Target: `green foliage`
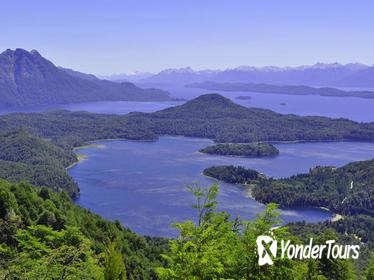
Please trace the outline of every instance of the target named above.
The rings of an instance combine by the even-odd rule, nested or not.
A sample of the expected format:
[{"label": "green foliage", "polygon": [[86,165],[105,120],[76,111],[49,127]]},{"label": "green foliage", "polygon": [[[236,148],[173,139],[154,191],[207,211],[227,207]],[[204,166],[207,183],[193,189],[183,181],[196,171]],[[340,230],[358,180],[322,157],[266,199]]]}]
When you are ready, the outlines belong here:
[{"label": "green foliage", "polygon": [[17,129],[5,132],[0,134],[0,177],[14,183],[18,183],[23,181],[27,181],[38,186],[46,186],[56,191],[64,190],[68,192],[70,196],[75,197],[79,196],[79,187],[67,173],[65,168],[75,162],[77,158],[73,151],[65,150],[37,137],[31,135],[22,129]]},{"label": "green foliage", "polygon": [[193,206],[198,211],[198,222],[196,226],[191,220],[184,223],[177,223],[172,225],[180,231],[179,238],[170,241],[171,250],[170,254],[164,256],[168,261],[168,268],[161,267],[157,271],[161,279],[289,279],[289,274],[292,270],[290,260],[277,258],[274,266],[266,266],[260,267],[257,262],[256,238],[260,235],[271,234],[277,239],[284,238],[287,234],[286,228],[272,228],[281,223],[278,212],[274,211],[276,205],[269,204],[265,213],[257,215],[255,221],[251,222],[239,219],[231,219],[228,213],[216,211],[217,202],[215,201],[218,191],[218,186],[214,185],[209,188],[203,188],[198,186],[188,187],[197,199],[197,204]]},{"label": "green foliage", "polygon": [[279,150],[270,144],[264,143],[225,143],[223,144],[219,144],[207,147],[199,150],[199,152],[208,154],[223,155],[233,156],[254,157],[266,157],[275,156],[279,154]]},{"label": "green foliage", "polygon": [[300,174],[287,178],[277,179],[264,177],[254,170],[230,166],[217,166],[208,168],[204,170],[203,174],[229,183],[250,184],[253,186],[252,193],[255,199],[261,202],[266,203],[274,202],[286,207],[293,206],[303,206],[326,207],[335,212],[340,213],[346,217],[330,225],[340,233],[356,234],[365,242],[369,241],[374,242],[374,220],[372,216],[374,212],[374,190],[372,186],[374,185],[374,160],[368,161],[354,162],[339,168],[329,167],[320,167],[312,168],[308,174]]},{"label": "green foliage", "polygon": [[18,243],[16,257],[8,263],[7,267],[8,271],[7,277],[14,279],[100,279],[102,274],[102,269],[98,264],[98,260],[93,254],[89,240],[83,236],[77,228],[67,227],[66,230],[56,231],[48,227],[37,225],[18,230],[15,238]]},{"label": "green foliage", "polygon": [[42,165],[32,165],[21,163],[5,161],[0,160],[0,178],[1,178],[13,183],[19,183],[23,181],[29,182],[37,186],[46,186],[51,189],[58,192],[63,190],[67,191],[70,196],[76,198],[79,194],[79,187],[71,177],[67,174],[65,169],[57,168],[52,166]]},{"label": "green foliage", "polygon": [[209,138],[221,143],[243,143],[263,141],[328,141],[374,141],[374,123],[365,124],[343,119],[333,119],[325,117],[303,117],[292,115],[283,115],[268,110],[253,108],[247,108],[234,103],[228,99],[216,94],[206,94],[180,105],[152,113],[131,113],[127,115],[103,115],[83,112],[54,111],[39,113],[17,114],[6,115],[0,117],[0,127],[2,131],[18,128],[23,128],[32,134],[42,138],[50,138],[53,143],[66,148],[70,148],[81,145],[93,140],[106,139],[156,140],[158,135],[178,135]]},{"label": "green foliage", "polygon": [[259,172],[239,166],[240,167],[236,167],[232,166],[215,166],[204,169],[203,172],[204,175],[210,177],[229,183],[236,184],[255,184],[264,179],[264,176],[259,173]]},{"label": "green foliage", "polygon": [[68,151],[56,146],[51,143],[31,135],[23,129],[17,129],[9,131],[0,134],[0,159],[5,161],[18,162],[31,165],[50,165],[61,169],[67,167],[76,161],[77,161],[77,157],[72,151]]},{"label": "green foliage", "polygon": [[126,280],[126,271],[122,258],[122,254],[120,250],[117,245],[119,245],[118,244],[117,240],[109,240],[107,247],[105,248],[104,267],[104,279],[107,280]]},{"label": "green foliage", "polygon": [[256,199],[262,202],[276,202],[283,206],[310,206],[327,207],[345,215],[365,214],[372,215],[374,212],[374,190],[372,187],[374,183],[374,159],[368,161],[354,162],[346,165],[340,168],[328,167],[317,167],[310,170],[309,174],[301,174],[283,179],[271,179],[261,181],[255,188],[253,192]]},{"label": "green foliage", "polygon": [[374,280],[374,255],[373,255],[370,262],[368,269],[366,271],[366,279],[369,280]]},{"label": "green foliage", "polygon": [[[51,278],[46,279],[101,279],[104,275],[104,262],[101,257],[107,248],[105,244],[109,236],[113,237],[116,241],[115,260],[119,260],[118,251],[123,255],[123,261],[126,268],[127,279],[156,279],[155,268],[164,265],[165,261],[159,256],[167,251],[168,244],[166,239],[139,236],[124,227],[118,222],[110,222],[91,212],[74,204],[65,192],[56,193],[46,188],[36,188],[28,183],[12,184],[0,180],[0,270],[10,275],[23,275],[29,279],[43,279],[42,275],[47,271]],[[95,278],[98,274],[102,274],[101,278]],[[27,279],[25,278],[9,278],[13,279]]]}]

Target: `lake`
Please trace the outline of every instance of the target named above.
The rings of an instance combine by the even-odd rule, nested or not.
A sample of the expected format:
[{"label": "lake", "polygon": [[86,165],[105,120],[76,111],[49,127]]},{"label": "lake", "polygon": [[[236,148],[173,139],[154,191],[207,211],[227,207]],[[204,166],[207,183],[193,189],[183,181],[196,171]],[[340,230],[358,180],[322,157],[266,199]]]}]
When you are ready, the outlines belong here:
[{"label": "lake", "polygon": [[[145,234],[155,236],[174,236],[175,232],[168,225],[173,222],[181,222],[187,219],[195,220],[196,214],[191,205],[195,202],[191,193],[185,188],[185,184],[191,184],[196,181],[203,186],[209,186],[217,182],[201,175],[202,170],[213,165],[239,165],[255,169],[262,172],[267,176],[284,177],[304,172],[317,165],[328,165],[341,166],[349,162],[374,158],[374,143],[353,143],[349,142],[329,143],[304,143],[278,144],[274,145],[280,150],[280,155],[274,158],[260,159],[254,159],[204,155],[195,152],[208,145],[212,144],[212,140],[202,139],[164,136],[156,142],[115,141],[95,142],[106,146],[102,148],[83,148],[76,152],[87,154],[87,158],[82,162],[69,169],[69,173],[79,185],[81,189],[81,195],[76,203],[111,220],[118,219],[125,226],[140,234]],[[256,212],[264,211],[264,206],[248,197],[248,189],[242,186],[220,183],[220,193],[218,197],[220,209],[228,211],[234,216],[239,215],[248,220],[253,219]],[[287,222],[304,220],[310,222],[322,221],[331,218],[331,213],[320,209],[310,208],[290,208],[281,210],[281,216]]]},{"label": "lake", "polygon": [[[188,99],[191,99],[203,94],[214,92],[218,93],[228,98],[237,103],[247,107],[252,107],[269,109],[276,112],[284,114],[294,114],[304,116],[325,116],[335,118],[346,118],[360,122],[370,122],[374,121],[374,113],[372,109],[374,106],[374,99],[370,99],[350,97],[331,97],[323,96],[301,95],[271,94],[248,92],[239,92],[219,91],[189,88],[179,86],[163,86],[162,89],[169,91],[172,97]],[[251,100],[241,100],[236,98],[239,96],[250,96]],[[358,89],[342,88],[344,90],[356,90]],[[366,90],[374,91],[374,89],[367,88]]]},{"label": "lake", "polygon": [[[245,92],[218,92],[237,103],[247,107],[253,107],[269,109],[284,114],[295,114],[303,116],[312,115],[326,116],[336,118],[342,117],[361,122],[370,122],[374,121],[374,114],[372,108],[374,108],[374,99],[370,99],[347,97],[336,97],[314,96],[307,95],[303,96],[276,94],[250,93]],[[123,101],[113,102],[110,101],[106,102],[92,102],[73,104],[46,106],[35,107],[15,109],[0,109],[0,115],[15,112],[38,112],[48,110],[55,110],[86,111],[96,113],[111,114],[126,114],[133,111],[142,112],[152,112],[164,109],[168,107],[183,104],[184,102],[177,101],[159,102],[131,102]],[[162,89],[169,91],[172,97],[179,98],[192,99],[200,95],[212,92],[211,90],[206,90],[189,88],[174,86],[164,86]],[[251,100],[240,100],[236,98],[239,96],[250,96]]]}]

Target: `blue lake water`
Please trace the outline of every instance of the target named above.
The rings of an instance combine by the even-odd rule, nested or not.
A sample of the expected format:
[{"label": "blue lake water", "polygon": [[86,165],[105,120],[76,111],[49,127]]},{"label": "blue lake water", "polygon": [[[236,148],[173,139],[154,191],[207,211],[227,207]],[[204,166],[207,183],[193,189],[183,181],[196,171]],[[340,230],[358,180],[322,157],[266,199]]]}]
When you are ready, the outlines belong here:
[{"label": "blue lake water", "polygon": [[[361,122],[370,122],[374,121],[374,99],[355,98],[351,97],[344,98],[340,97],[304,96],[300,96],[276,94],[250,93],[246,92],[218,92],[229,98],[235,102],[247,107],[253,107],[269,109],[284,114],[295,114],[303,116],[314,115],[326,116],[336,118],[346,118]],[[61,109],[75,111],[86,111],[95,113],[114,114],[126,114],[133,111],[144,112],[154,112],[172,106],[183,104],[185,102],[168,101],[170,102],[125,102],[127,101],[109,102],[93,102],[74,104],[35,107],[16,109],[0,109],[0,115],[15,112],[36,112]],[[200,95],[213,92],[209,90],[196,89],[173,86],[165,86],[164,89],[170,92],[172,97],[188,99],[194,98]],[[239,96],[250,96],[251,100],[243,100],[235,99]]]},{"label": "blue lake water", "polygon": [[[190,207],[194,202],[193,197],[183,185],[196,181],[203,186],[209,186],[217,181],[201,176],[202,169],[214,165],[239,165],[255,169],[262,172],[267,176],[284,177],[304,172],[317,165],[328,165],[341,166],[349,162],[374,158],[374,143],[353,143],[349,142],[333,143],[309,143],[275,144],[280,151],[279,157],[264,159],[254,159],[227,157],[197,154],[196,151],[212,143],[212,141],[205,139],[174,137],[160,137],[158,142],[109,141],[96,143],[105,145],[105,148],[84,148],[76,152],[89,155],[84,161],[69,169],[69,173],[81,187],[81,196],[76,202],[80,205],[111,220],[119,219],[121,223],[138,233],[156,236],[172,236],[176,233],[168,225],[173,222],[181,222],[187,219],[194,220],[196,216],[194,210]],[[255,213],[263,210],[264,206],[248,197],[248,189],[242,186],[220,183],[220,192],[218,199],[221,209],[228,211],[234,216],[239,215],[248,220],[254,218]],[[309,222],[316,222],[331,218],[331,213],[320,209],[310,208],[281,209],[283,219],[287,222],[305,220]]]},{"label": "blue lake water", "polygon": [[[217,91],[189,88],[178,86],[164,86],[163,89],[169,91],[172,97],[191,99],[206,93],[216,92],[229,98],[237,103],[247,107],[254,107],[267,109],[284,114],[294,114],[304,116],[325,116],[335,118],[346,118],[360,122],[370,122],[374,121],[374,99],[370,99],[350,97],[331,97],[323,96],[301,95],[271,94],[244,92]],[[236,98],[239,96],[250,96],[251,100],[240,100]],[[344,90],[357,90],[345,88]],[[373,91],[374,89],[364,89]]]},{"label": "blue lake water", "polygon": [[[167,226],[173,222],[179,222],[196,217],[190,206],[193,202],[193,197],[183,185],[198,181],[201,185],[209,186],[216,181],[201,176],[202,169],[210,166],[226,164],[239,165],[258,170],[269,176],[284,177],[307,171],[312,167],[319,165],[331,165],[340,166],[353,161],[374,158],[374,143],[318,143],[276,144],[281,152],[280,156],[270,159],[249,159],[211,156],[196,154],[197,150],[210,144],[211,140],[183,138],[161,137],[159,142],[135,142],[123,141],[103,142],[105,149],[89,148],[78,151],[89,155],[86,160],[70,169],[69,173],[77,182],[81,189],[81,196],[77,203],[111,220],[118,219],[126,226],[141,234],[170,236],[175,233]],[[246,107],[256,107],[269,109],[281,113],[303,115],[315,115],[346,118],[361,122],[374,122],[374,99],[284,95],[241,92],[221,92],[219,93]],[[126,114],[133,111],[144,112],[153,112],[172,106],[183,104],[183,102],[126,102],[93,102],[74,104],[36,107],[8,110],[0,110],[0,115],[15,112],[35,112],[60,109],[75,111],[84,111],[107,114]],[[239,215],[246,219],[252,219],[255,213],[263,210],[264,206],[249,198],[248,191],[245,187],[220,183],[221,191],[218,199],[222,208],[235,216]],[[319,209],[295,208],[293,209],[282,209],[282,216],[286,222],[302,220],[314,222],[331,218],[331,213]],[[172,97],[190,99],[212,91],[171,86],[162,87],[171,93]],[[238,100],[237,96],[250,96],[251,100]]]},{"label": "blue lake water", "polygon": [[86,111],[94,113],[107,114],[127,114],[135,111],[148,113],[153,112],[167,108],[173,106],[183,104],[184,102],[177,101],[157,102],[143,102],[121,101],[107,101],[103,102],[91,102],[70,104],[58,105],[54,105],[42,106],[18,108],[6,109],[0,109],[0,115],[2,115],[17,112],[22,112],[26,113],[31,112],[38,112],[50,110],[58,110],[81,111]]}]

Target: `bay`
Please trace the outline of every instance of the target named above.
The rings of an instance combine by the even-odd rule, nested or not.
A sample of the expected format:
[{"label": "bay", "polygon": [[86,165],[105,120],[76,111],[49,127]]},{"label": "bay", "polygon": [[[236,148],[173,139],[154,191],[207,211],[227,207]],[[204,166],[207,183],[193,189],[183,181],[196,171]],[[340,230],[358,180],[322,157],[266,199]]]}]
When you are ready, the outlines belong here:
[{"label": "bay", "polygon": [[[81,187],[81,197],[75,202],[110,220],[117,219],[124,225],[141,234],[156,236],[174,236],[176,232],[168,226],[173,222],[182,222],[187,219],[195,221],[196,213],[191,207],[194,202],[194,198],[184,185],[191,184],[195,181],[204,186],[210,186],[218,181],[204,177],[201,173],[204,168],[214,165],[239,165],[257,170],[268,176],[278,177],[287,177],[294,174],[308,172],[309,168],[319,165],[327,165],[340,166],[353,161],[374,158],[374,143],[341,142],[337,143],[291,143],[274,145],[280,150],[280,156],[273,158],[254,159],[206,155],[196,153],[199,149],[211,144],[211,140],[204,139],[163,136],[156,142],[112,141],[95,142],[104,146],[104,148],[84,148],[76,152],[88,155],[86,159],[73,167],[68,172]],[[240,215],[244,219],[250,220],[254,218],[256,213],[265,210],[263,205],[248,197],[248,191],[246,187],[218,182],[220,186],[220,193],[218,197],[220,209],[230,212],[234,216]],[[281,210],[281,215],[285,222],[300,221],[314,222],[326,220],[333,216],[330,212],[315,208],[288,208]]]}]

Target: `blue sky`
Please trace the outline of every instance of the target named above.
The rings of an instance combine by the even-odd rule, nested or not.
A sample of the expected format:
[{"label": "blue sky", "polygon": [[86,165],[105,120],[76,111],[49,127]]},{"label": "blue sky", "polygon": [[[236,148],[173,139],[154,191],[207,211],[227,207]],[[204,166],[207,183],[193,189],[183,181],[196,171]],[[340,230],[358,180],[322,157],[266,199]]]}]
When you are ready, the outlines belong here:
[{"label": "blue sky", "polygon": [[244,0],[207,1],[159,0],[128,0],[84,1],[23,0],[21,1],[2,1],[0,13],[0,50],[22,48],[29,50],[36,49],[55,64],[94,74],[106,74],[137,71],[147,71],[156,72],[166,68],[176,68],[189,66],[195,69],[223,69],[244,65],[263,66],[267,65],[290,66],[320,62],[339,62],[343,63],[356,62],[374,65],[374,1],[319,0],[277,1],[264,0],[260,1]]}]

